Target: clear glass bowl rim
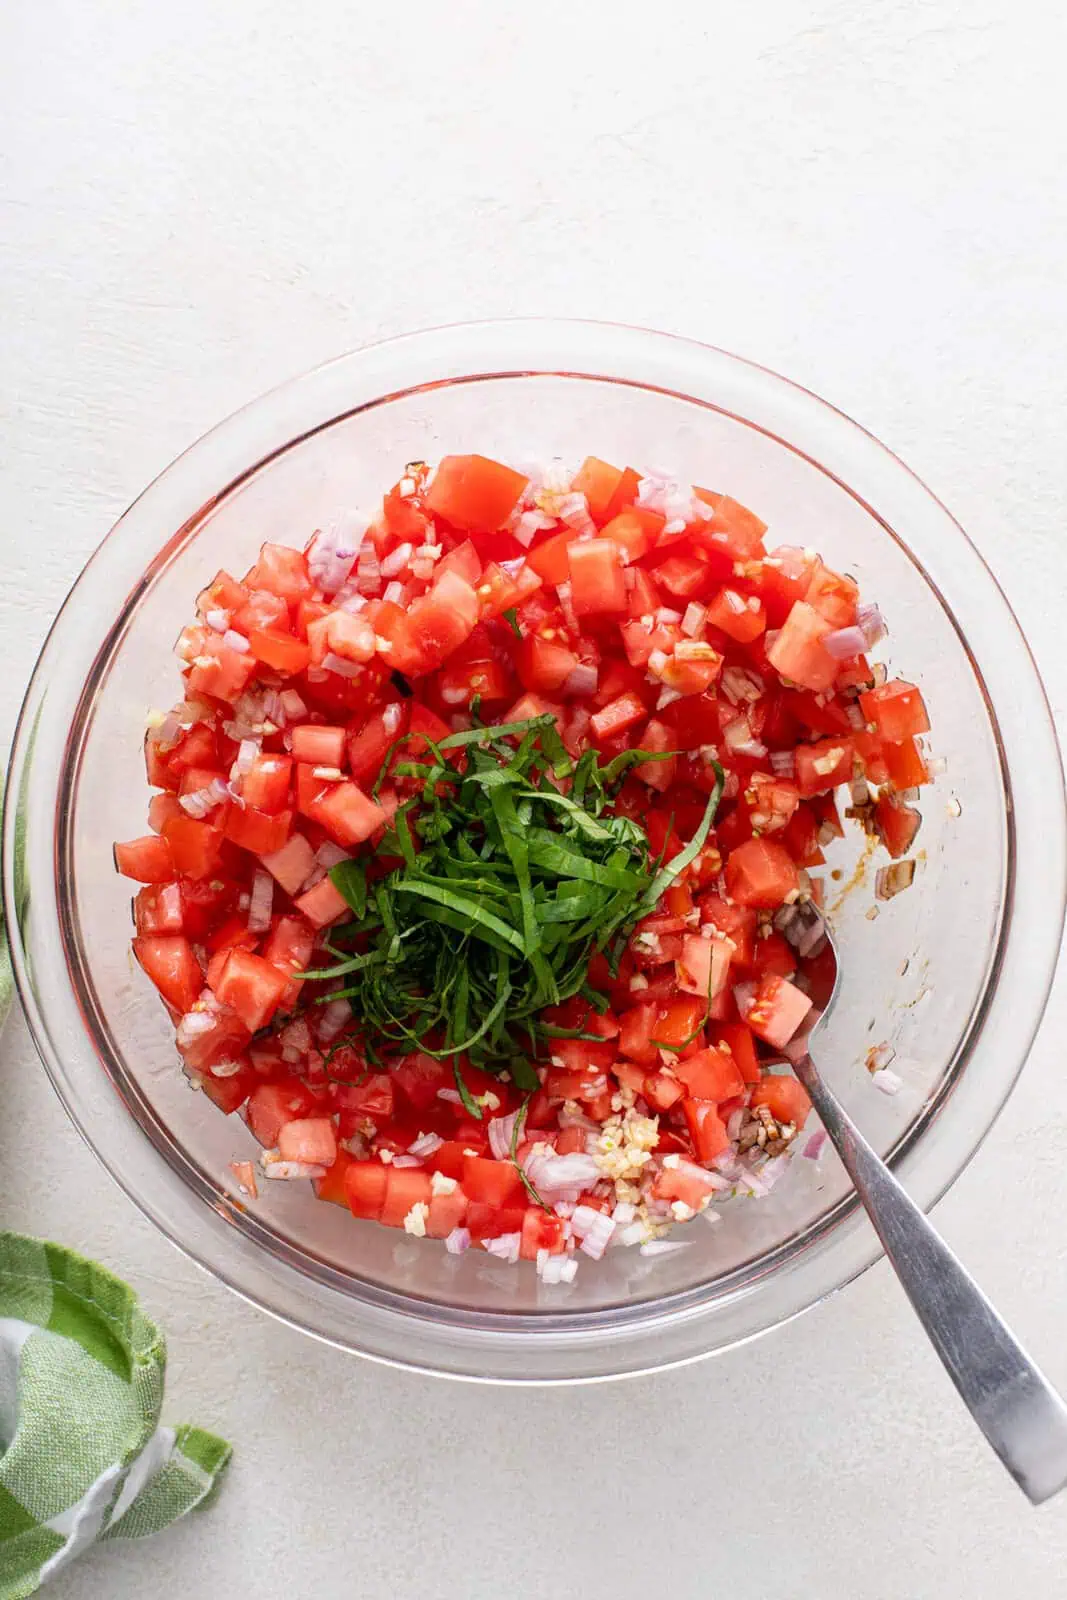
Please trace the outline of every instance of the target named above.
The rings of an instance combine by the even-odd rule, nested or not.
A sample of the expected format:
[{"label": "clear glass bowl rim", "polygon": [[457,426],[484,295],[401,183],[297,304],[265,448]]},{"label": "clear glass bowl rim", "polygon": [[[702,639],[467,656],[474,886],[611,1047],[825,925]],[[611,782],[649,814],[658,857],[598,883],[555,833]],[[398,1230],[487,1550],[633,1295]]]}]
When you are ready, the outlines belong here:
[{"label": "clear glass bowl rim", "polygon": [[[43,916],[61,948],[62,926],[53,861],[25,862],[17,844],[19,797],[51,672],[60,668],[64,636],[80,626],[94,587],[127,595],[119,619],[134,605],[145,571],[199,519],[200,511],[280,451],[342,416],[414,391],[499,376],[542,374],[611,381],[669,394],[737,417],[806,458],[852,494],[910,554],[955,624],[983,688],[1000,748],[1008,816],[1009,879],[998,952],[982,1007],[940,1092],[898,1143],[891,1160],[918,1202],[928,1208],[946,1191],[985,1138],[1025,1062],[1054,978],[1067,894],[1067,859],[1062,770],[1054,726],[1037,669],[1006,597],[958,523],[910,470],[858,424],[804,388],[743,358],[677,336],[607,323],[520,318],[423,330],[353,351],[271,390],[217,425],[168,466],[113,527],[80,575],[49,633],[25,697],[13,748],[3,827],[4,896],[16,981],[38,1052],[73,1122],[125,1192],[183,1252],[249,1300],[314,1336],[390,1364],[485,1381],[550,1383],[592,1381],[682,1364],[745,1342],[807,1309],[866,1269],[882,1253],[854,1198],[840,1204],[814,1229],[771,1254],[743,1288],[702,1301],[697,1290],[623,1311],[512,1317],[486,1313],[426,1314],[416,1297],[355,1295],[277,1258],[265,1264],[254,1238],[240,1238],[229,1220],[180,1178],[121,1105],[101,1106],[89,1090],[102,1065],[87,1034],[74,1050],[61,1050],[47,1020],[49,996],[33,981],[17,909],[25,870],[34,878],[33,914]],[[962,571],[950,606],[921,557],[947,540]],[[1003,1034],[997,1074],[964,1071],[977,1044]],[[997,622],[998,651],[976,651],[968,640],[988,637]],[[56,817],[65,793],[66,771],[56,775]],[[1025,752],[1030,781],[1012,786]],[[102,660],[119,625],[115,623],[97,653]]]}]

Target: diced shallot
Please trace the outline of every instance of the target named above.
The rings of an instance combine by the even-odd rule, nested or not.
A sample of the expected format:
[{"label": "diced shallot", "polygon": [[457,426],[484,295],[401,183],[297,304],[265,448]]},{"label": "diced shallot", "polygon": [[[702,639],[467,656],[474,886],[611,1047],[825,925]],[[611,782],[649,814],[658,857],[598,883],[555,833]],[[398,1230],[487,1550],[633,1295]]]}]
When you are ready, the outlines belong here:
[{"label": "diced shallot", "polygon": [[345,678],[355,678],[360,676],[364,669],[362,664],[354,662],[333,652],[328,652],[324,655],[322,665],[325,670]]},{"label": "diced shallot", "polygon": [[580,698],[587,698],[596,692],[598,685],[598,667],[594,662],[581,661],[570,673],[561,687],[564,694]]},{"label": "diced shallot", "polygon": [[774,775],[783,778],[792,778],[795,773],[795,756],[793,750],[770,751],[769,759]]},{"label": "diced shallot", "polygon": [[513,1232],[484,1240],[484,1248],[488,1253],[513,1265],[518,1261],[521,1243],[521,1233]]},{"label": "diced shallot", "polygon": [[308,548],[307,559],[309,573],[313,581],[328,595],[334,595],[347,580],[355,562],[360,541],[337,524],[315,534]]},{"label": "diced shallot", "polygon": [[514,1112],[503,1118],[492,1118],[487,1125],[487,1130],[491,1152],[497,1160],[507,1160],[510,1154],[515,1122],[519,1112]]},{"label": "diced shallot", "polygon": [[323,1045],[329,1045],[342,1033],[352,1017],[351,1007],[346,999],[337,999],[330,1002],[323,1008],[316,1027],[318,1042]]},{"label": "diced shallot", "polygon": [[681,625],[682,632],[688,637],[693,638],[697,637],[704,627],[707,611],[706,606],[694,601],[689,603],[682,618]]},{"label": "diced shallot", "polygon": [[864,636],[866,649],[870,649],[886,635],[888,630],[879,607],[874,604],[861,604],[857,609],[857,626]]},{"label": "diced shallot", "polygon": [[179,797],[179,805],[192,818],[200,820],[207,816],[210,811],[231,798],[229,790],[224,780],[216,778],[208,785],[203,788],[192,791]]},{"label": "diced shallot", "polygon": [[823,648],[833,657],[838,660],[852,659],[864,653],[869,643],[862,629],[856,625],[826,633],[821,640]]},{"label": "diced shallot", "polygon": [[411,543],[405,542],[398,546],[385,557],[380,563],[381,575],[387,579],[395,578],[407,568],[414,552],[414,548]]},{"label": "diced shallot", "polygon": [[463,1227],[456,1227],[445,1238],[444,1242],[446,1251],[453,1255],[460,1255],[470,1248],[471,1236],[468,1230]]},{"label": "diced shallot", "polygon": [[617,1225],[612,1218],[604,1213],[591,1207],[579,1205],[575,1210],[571,1220],[571,1225],[584,1253],[595,1259],[600,1259],[611,1241]]},{"label": "diced shallot", "polygon": [[425,1161],[437,1151],[444,1142],[441,1136],[432,1132],[420,1134],[408,1147],[408,1153],[421,1161]]},{"label": "diced shallot", "polygon": [[248,913],[247,926],[251,933],[264,933],[270,926],[274,891],[274,880],[270,873],[258,867],[254,875]]}]

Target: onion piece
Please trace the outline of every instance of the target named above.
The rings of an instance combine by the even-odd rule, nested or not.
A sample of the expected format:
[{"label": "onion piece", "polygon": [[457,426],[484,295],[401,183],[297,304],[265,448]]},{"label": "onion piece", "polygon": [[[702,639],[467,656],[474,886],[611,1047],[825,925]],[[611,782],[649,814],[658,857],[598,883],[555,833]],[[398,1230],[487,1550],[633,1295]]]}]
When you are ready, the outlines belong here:
[{"label": "onion piece", "polygon": [[380,574],[387,579],[395,578],[407,568],[414,552],[414,546],[409,542],[403,542],[380,561]]},{"label": "onion piece", "polygon": [[599,676],[598,666],[594,662],[580,661],[567,677],[562,686],[562,693],[579,698],[587,698],[597,691]]},{"label": "onion piece", "polygon": [[327,839],[316,851],[316,859],[320,866],[328,870],[343,861],[351,860],[350,855],[334,842]]},{"label": "onion piece", "polygon": [[[887,635],[888,630],[879,607],[874,604],[862,604],[857,609],[857,626],[864,636],[865,648],[869,649]],[[822,643],[827,644],[825,637]]]},{"label": "onion piece", "polygon": [[342,657],[332,652],[328,652],[324,655],[322,666],[327,671],[348,679],[357,678],[364,670],[362,665]]},{"label": "onion piece", "polygon": [[351,1007],[346,999],[331,1000],[323,1009],[316,1025],[316,1031],[318,1042],[323,1045],[329,1045],[342,1033],[352,1016]]},{"label": "onion piece", "polygon": [[471,1236],[468,1229],[461,1227],[456,1227],[445,1238],[444,1243],[446,1251],[453,1255],[462,1255],[471,1245]]},{"label": "onion piece", "polygon": [[897,1094],[903,1086],[903,1080],[892,1068],[884,1067],[874,1072],[871,1076],[872,1083],[883,1093],[891,1096]]},{"label": "onion piece", "polygon": [[214,778],[209,785],[179,797],[179,805],[192,818],[201,820],[218,806],[231,798],[229,789],[222,779]]},{"label": "onion piece", "polygon": [[806,1159],[817,1161],[829,1137],[824,1129],[818,1129],[809,1137],[804,1146],[801,1153]]},{"label": "onion piece", "polygon": [[490,1254],[511,1264],[517,1263],[521,1245],[521,1235],[518,1231],[483,1240],[484,1249]]},{"label": "onion piece", "polygon": [[780,751],[771,751],[769,757],[772,770],[775,776],[785,778],[792,778],[795,773],[795,754],[793,750],[784,750]]},{"label": "onion piece", "polygon": [[307,550],[307,561],[309,573],[314,583],[327,595],[334,595],[346,582],[356,561],[357,551],[361,541],[336,524],[325,530],[320,530],[313,537]]},{"label": "onion piece", "polygon": [[424,1161],[438,1150],[444,1142],[441,1136],[432,1132],[420,1134],[408,1147],[408,1153]]},{"label": "onion piece", "polygon": [[274,880],[270,873],[261,868],[257,868],[254,875],[247,922],[248,931],[258,933],[264,932],[270,927],[274,888]]},{"label": "onion piece", "polygon": [[870,643],[862,629],[856,625],[835,630],[823,636],[820,643],[835,660],[853,659],[864,653]]},{"label": "onion piece", "polygon": [[514,1112],[503,1118],[493,1118],[488,1122],[487,1127],[490,1149],[495,1158],[502,1161],[509,1159],[515,1123],[518,1112]]}]

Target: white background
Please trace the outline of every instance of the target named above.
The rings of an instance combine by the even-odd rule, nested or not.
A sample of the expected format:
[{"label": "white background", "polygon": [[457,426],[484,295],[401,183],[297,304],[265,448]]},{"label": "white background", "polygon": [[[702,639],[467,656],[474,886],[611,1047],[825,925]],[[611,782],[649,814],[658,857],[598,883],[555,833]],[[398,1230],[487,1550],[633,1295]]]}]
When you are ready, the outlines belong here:
[{"label": "white background", "polygon": [[[1061,724],[1067,705],[1064,635],[1067,214],[1063,11],[1050,0],[862,0],[682,0],[646,7],[564,0],[396,0],[386,5],[301,0],[10,0],[0,30],[0,662],[0,752],[47,625],[84,560],[137,490],[203,429],[268,386],[348,347],[425,324],[518,312],[602,316],[681,331],[757,358],[833,399],[903,455],[959,515],[1005,585],[1033,644]],[[216,1428],[236,1444],[235,1466],[217,1509],[141,1547],[92,1553],[54,1592],[75,1599],[340,1596],[380,1600],[742,1595],[753,1600],[979,1600],[1067,1593],[1067,1497],[1033,1513],[978,1441],[884,1266],[779,1335],[706,1365],[617,1387],[521,1393],[456,1386],[368,1366],[275,1325],[202,1276],[154,1233],[78,1142],[15,1018],[0,1050],[0,1223],[69,1241],[128,1276],[169,1333],[168,1417]],[[1063,983],[1020,1088],[980,1154],[936,1217],[1060,1385],[1067,1385]]]}]

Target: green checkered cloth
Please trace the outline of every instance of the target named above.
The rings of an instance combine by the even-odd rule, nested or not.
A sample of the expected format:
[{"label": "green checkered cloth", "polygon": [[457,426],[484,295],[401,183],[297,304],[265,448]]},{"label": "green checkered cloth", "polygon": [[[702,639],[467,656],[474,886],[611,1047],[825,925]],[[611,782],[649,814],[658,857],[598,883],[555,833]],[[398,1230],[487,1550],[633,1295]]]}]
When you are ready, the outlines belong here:
[{"label": "green checkered cloth", "polygon": [[[160,1426],[166,1357],[164,1340],[128,1285],[98,1265],[58,1245],[0,1231],[0,1600],[22,1600],[98,1540],[141,1538],[162,1530],[187,1512],[207,1505],[230,1459],[231,1448],[218,1437],[191,1426]],[[6,1019],[13,993],[11,964],[0,906],[0,1029]]]},{"label": "green checkered cloth", "polygon": [[141,1309],[133,1290],[105,1269],[58,1245],[0,1233],[0,1600],[22,1600],[96,1541],[144,1537],[162,1530],[187,1512],[207,1505],[229,1460],[231,1448],[221,1439],[191,1426],[170,1429],[159,1422],[164,1387],[165,1347],[161,1333]]}]

